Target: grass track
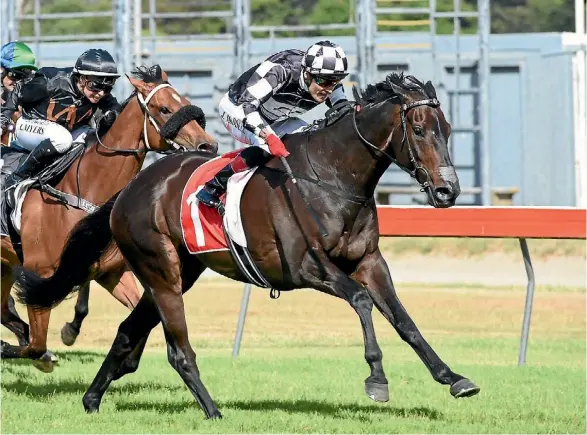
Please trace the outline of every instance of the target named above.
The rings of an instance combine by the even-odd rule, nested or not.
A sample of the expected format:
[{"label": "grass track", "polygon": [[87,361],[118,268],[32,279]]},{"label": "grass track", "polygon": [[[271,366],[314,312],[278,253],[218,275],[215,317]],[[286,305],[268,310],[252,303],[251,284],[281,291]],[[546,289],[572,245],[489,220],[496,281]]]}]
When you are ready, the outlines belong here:
[{"label": "grass track", "polygon": [[208,422],[177,375],[167,362],[160,328],[154,332],[138,372],[114,384],[104,398],[100,415],[85,415],[80,398],[94,376],[126,312],[98,287],[92,292],[90,312],[78,344],[71,350],[58,345],[58,332],[64,320],[71,320],[73,301],[66,301],[52,316],[50,345],[60,355],[60,365],[52,375],[44,375],[25,363],[2,361],[2,433],[304,433],[585,433],[585,293],[560,288],[536,295],[527,367],[516,368],[524,293],[523,288],[454,289],[407,286],[401,293],[401,299],[432,346],[454,370],[472,378],[483,390],[475,398],[454,400],[446,387],[435,383],[412,350],[402,342],[378,313],[374,317],[389,382],[391,399],[387,404],[375,404],[363,394],[363,381],[368,375],[358,320],[350,308],[342,302],[315,292],[301,291],[283,295],[277,302],[269,299],[265,291],[254,289],[240,358],[233,362],[230,353],[242,287],[225,281],[206,280],[185,296],[190,332],[204,381],[225,417],[220,422]]}]

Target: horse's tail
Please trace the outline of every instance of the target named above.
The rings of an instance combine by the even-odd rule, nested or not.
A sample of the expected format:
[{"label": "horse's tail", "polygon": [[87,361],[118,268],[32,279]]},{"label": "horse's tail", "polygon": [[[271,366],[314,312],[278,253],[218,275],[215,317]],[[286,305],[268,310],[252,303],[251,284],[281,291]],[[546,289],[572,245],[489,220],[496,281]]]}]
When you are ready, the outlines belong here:
[{"label": "horse's tail", "polygon": [[77,287],[89,281],[92,267],[100,258],[113,242],[110,226],[110,215],[116,200],[120,192],[118,192],[104,204],[95,211],[77,223],[69,235],[61,255],[59,265],[52,277],[41,278],[34,272],[21,267],[15,268],[17,287],[16,293],[19,301],[26,305],[41,308],[52,308],[65,299],[68,295],[77,291]]}]

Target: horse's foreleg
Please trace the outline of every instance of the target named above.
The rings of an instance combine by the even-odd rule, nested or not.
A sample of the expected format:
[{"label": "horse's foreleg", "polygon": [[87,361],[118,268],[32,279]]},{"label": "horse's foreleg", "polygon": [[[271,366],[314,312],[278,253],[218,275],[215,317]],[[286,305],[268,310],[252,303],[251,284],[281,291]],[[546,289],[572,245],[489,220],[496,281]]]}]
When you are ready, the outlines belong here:
[{"label": "horse's foreleg", "polygon": [[302,265],[302,275],[305,282],[308,286],[339,297],[347,301],[355,311],[359,317],[363,333],[365,352],[365,358],[370,368],[370,375],[365,381],[365,392],[372,400],[384,402],[389,400],[388,383],[382,365],[382,352],[377,341],[372,318],[372,311],[373,303],[366,289],[350,278],[326,258],[320,258],[319,263],[309,254]]},{"label": "horse's foreleg", "polygon": [[75,313],[73,321],[65,324],[61,331],[61,337],[62,341],[65,345],[70,346],[74,344],[81,330],[82,323],[88,314],[89,310],[89,300],[90,284],[88,282],[80,288],[75,308]]},{"label": "horse's foreleg", "polygon": [[53,371],[57,359],[53,353],[47,350],[47,336],[51,310],[49,309],[40,310],[32,307],[27,307],[30,326],[31,343],[23,350],[22,357],[33,359],[33,365],[42,372],[49,373]]},{"label": "horse's foreleg", "polygon": [[453,372],[440,358],[426,341],[401,303],[395,290],[388,267],[379,250],[364,257],[354,276],[355,280],[367,288],[372,299],[376,306],[382,314],[392,325],[396,330],[401,338],[411,346],[426,366],[436,381],[442,384],[451,385],[450,392],[455,397],[462,397],[471,396],[479,392],[479,388],[467,378]]}]

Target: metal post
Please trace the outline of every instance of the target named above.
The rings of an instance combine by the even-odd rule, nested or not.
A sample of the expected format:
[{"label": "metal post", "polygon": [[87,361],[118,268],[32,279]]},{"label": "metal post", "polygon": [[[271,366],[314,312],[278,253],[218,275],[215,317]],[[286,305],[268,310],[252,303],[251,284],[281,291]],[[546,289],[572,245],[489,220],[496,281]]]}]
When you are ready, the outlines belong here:
[{"label": "metal post", "polygon": [[151,44],[150,63],[153,64],[157,61],[155,53],[156,51],[156,23],[155,19],[156,9],[156,0],[149,0],[149,32],[151,40]]},{"label": "metal post", "polygon": [[431,55],[432,63],[432,82],[438,86],[438,77],[439,79],[437,60],[436,35],[437,31],[436,14],[436,9],[437,5],[436,0],[429,0],[430,30]]},{"label": "metal post", "polygon": [[491,205],[491,175],[489,133],[489,82],[490,74],[489,53],[490,19],[489,0],[478,0],[478,7],[479,17],[478,21],[480,40],[479,84],[480,102],[480,111],[479,115],[480,123],[481,182],[482,192],[482,205],[487,206]]},{"label": "metal post", "polygon": [[[115,39],[114,43],[116,60],[119,67],[123,73],[129,73],[131,69],[131,48],[132,44],[130,44],[131,38],[130,24],[131,22],[130,0],[116,0],[115,11],[116,9],[115,28]],[[127,79],[121,81],[122,86],[121,90],[117,94],[120,100],[126,98],[130,93],[130,84]]]},{"label": "metal post", "polygon": [[2,31],[0,37],[1,46],[5,44],[16,39],[17,39],[18,35],[16,31],[16,21],[17,9],[16,0],[8,0],[4,2],[0,2],[0,23]]},{"label": "metal post", "polygon": [[141,66],[142,62],[142,4],[141,0],[134,0],[133,9],[133,43],[134,41],[133,50],[133,67]]},{"label": "metal post", "polygon": [[233,347],[232,357],[235,358],[239,355],[240,346],[244,329],[245,322],[248,306],[251,290],[252,284],[248,283],[244,287],[244,291],[241,303],[235,338],[235,341]]},{"label": "metal post", "polygon": [[535,280],[533,268],[530,255],[527,244],[526,239],[520,238],[519,241],[524,261],[525,268],[528,278],[527,289],[524,313],[518,362],[518,366],[524,365],[526,361],[526,357],[528,342],[531,317],[535,285]]},{"label": "metal post", "polygon": [[575,206],[583,208],[587,208],[587,158],[585,145],[587,142],[587,48],[586,9],[584,0],[575,0],[575,32],[580,42],[574,61],[574,68],[576,77],[574,89],[576,105],[575,130],[575,197],[576,195]]},{"label": "metal post", "polygon": [[35,16],[34,21],[34,35],[35,41],[34,39],[35,48],[34,53],[38,64],[40,56],[40,45],[41,27],[41,23],[39,17],[41,11],[40,0],[34,0],[34,12]]},{"label": "metal post", "polygon": [[[454,111],[454,119],[457,125],[461,126],[460,107],[460,99],[461,95],[460,80],[460,62],[461,64],[460,42],[461,20],[459,15],[460,11],[460,0],[454,0],[454,11],[455,15],[453,17],[453,34],[455,38],[455,61],[454,70],[455,86],[453,95]],[[454,156],[454,140],[450,140],[450,154]]]}]

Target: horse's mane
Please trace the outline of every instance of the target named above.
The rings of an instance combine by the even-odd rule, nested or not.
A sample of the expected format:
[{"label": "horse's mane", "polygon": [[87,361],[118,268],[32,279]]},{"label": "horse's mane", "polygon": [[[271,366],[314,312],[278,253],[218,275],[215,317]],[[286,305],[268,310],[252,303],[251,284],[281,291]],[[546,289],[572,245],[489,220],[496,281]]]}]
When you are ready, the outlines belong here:
[{"label": "horse's mane", "polygon": [[359,91],[355,85],[353,88],[353,94],[356,102],[362,105],[375,104],[388,100],[395,97],[403,96],[394,90],[394,86],[408,92],[418,92],[426,98],[436,98],[436,92],[434,87],[431,82],[423,83],[412,75],[405,75],[403,73],[391,73],[382,81],[378,83],[368,85],[366,89]]},{"label": "horse's mane", "polygon": [[[132,71],[132,75],[137,78],[147,83],[152,83],[157,84],[164,83],[165,81],[162,76],[162,69],[158,64],[149,67],[147,66],[138,66]],[[122,104],[122,111],[126,106],[136,95],[136,88],[131,94]]]}]

